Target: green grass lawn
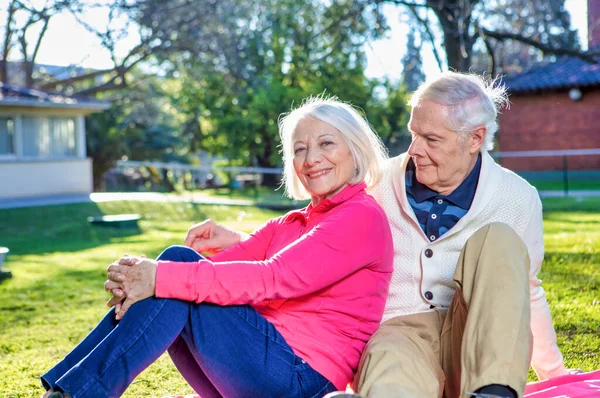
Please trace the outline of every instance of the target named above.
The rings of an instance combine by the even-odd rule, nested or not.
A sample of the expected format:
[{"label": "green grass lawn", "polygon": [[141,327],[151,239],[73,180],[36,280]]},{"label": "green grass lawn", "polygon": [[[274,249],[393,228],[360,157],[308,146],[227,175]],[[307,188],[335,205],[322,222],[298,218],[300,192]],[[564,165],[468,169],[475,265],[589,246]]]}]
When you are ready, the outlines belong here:
[{"label": "green grass lawn", "polygon": [[[564,181],[560,180],[550,180],[546,181],[542,180],[533,180],[529,179],[528,182],[534,186],[540,191],[564,191],[565,187]],[[569,180],[567,185],[568,191],[587,190],[593,190],[595,191],[600,190],[600,183],[596,180]]]},{"label": "green grass lawn", "polygon": [[[107,310],[103,304],[109,298],[103,290],[106,266],[125,253],[155,256],[166,246],[181,243],[190,225],[210,217],[234,228],[249,232],[280,213],[250,207],[201,206],[183,203],[110,202],[20,209],[0,210],[0,245],[9,247],[11,252],[5,265],[15,276],[0,283],[0,397],[24,397],[39,396],[42,391],[37,377],[59,360],[83,337]],[[590,370],[600,368],[600,198],[591,198],[580,201],[570,198],[545,200],[546,263],[541,274],[554,317],[560,345],[565,356],[567,366]],[[163,356],[135,380],[124,397],[146,397],[193,393],[177,372],[167,356]],[[138,213],[143,216],[139,231],[92,226],[85,221],[88,215]]]}]

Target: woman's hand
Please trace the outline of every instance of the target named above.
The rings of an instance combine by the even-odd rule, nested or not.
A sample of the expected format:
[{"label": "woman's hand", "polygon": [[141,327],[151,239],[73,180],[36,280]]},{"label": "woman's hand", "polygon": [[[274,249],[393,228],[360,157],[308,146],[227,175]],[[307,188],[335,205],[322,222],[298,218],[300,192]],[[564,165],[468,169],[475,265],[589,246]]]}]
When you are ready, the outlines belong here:
[{"label": "woman's hand", "polygon": [[224,249],[239,242],[243,238],[242,234],[220,225],[209,219],[203,222],[193,225],[188,231],[185,241],[185,245],[193,249],[199,253],[215,254]]},{"label": "woman's hand", "polygon": [[[108,280],[105,284],[105,289],[112,292],[116,289],[121,289],[126,299],[119,308],[116,308],[116,319],[120,320],[131,306],[136,302],[154,296],[155,292],[157,261],[146,258],[128,257],[127,256],[108,266]],[[121,299],[120,297],[113,297],[107,304],[112,304],[117,305]]]},{"label": "woman's hand", "polygon": [[[116,312],[120,312],[121,305],[125,298],[125,293],[123,292],[121,284],[119,282],[108,279],[107,280],[104,285],[104,290],[112,295],[111,299],[108,300],[106,304],[109,308],[110,307],[116,306]],[[117,261],[120,265],[127,265],[132,266],[139,258],[128,256],[130,255],[126,254]],[[145,257],[143,254],[139,257]],[[109,272],[107,268],[107,273]]]}]

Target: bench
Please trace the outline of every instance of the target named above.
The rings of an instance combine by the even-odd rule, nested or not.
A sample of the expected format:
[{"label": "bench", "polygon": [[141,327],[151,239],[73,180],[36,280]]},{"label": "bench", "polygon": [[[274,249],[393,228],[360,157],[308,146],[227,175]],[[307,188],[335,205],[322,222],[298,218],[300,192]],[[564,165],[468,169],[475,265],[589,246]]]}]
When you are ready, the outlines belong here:
[{"label": "bench", "polygon": [[5,260],[5,259],[9,252],[9,249],[5,247],[0,247],[0,280],[6,279],[12,277],[12,273],[10,271],[2,270],[2,266]]},{"label": "bench", "polygon": [[239,174],[234,177],[234,181],[235,181],[233,188],[243,188],[244,186],[252,184],[254,186],[258,186],[261,182],[262,178],[260,174],[253,174],[249,173],[251,174]]},{"label": "bench", "polygon": [[115,215],[108,215],[92,217],[88,217],[88,222],[95,225],[108,226],[120,228],[138,228],[138,222],[141,218],[139,214],[119,214]]}]

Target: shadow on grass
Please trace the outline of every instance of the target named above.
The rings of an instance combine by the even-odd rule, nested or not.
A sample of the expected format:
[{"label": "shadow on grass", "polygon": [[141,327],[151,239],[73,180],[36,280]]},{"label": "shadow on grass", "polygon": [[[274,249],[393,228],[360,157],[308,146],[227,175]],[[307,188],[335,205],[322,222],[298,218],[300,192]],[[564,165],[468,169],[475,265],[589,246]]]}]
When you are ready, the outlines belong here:
[{"label": "shadow on grass", "polygon": [[[120,238],[138,235],[142,232],[139,228],[119,228],[111,226],[95,225],[88,222],[88,217],[97,217],[105,214],[96,203],[82,203],[78,204],[0,210],[0,246],[8,246],[12,255],[35,255],[59,252],[75,252],[100,246]],[[142,215],[142,219],[161,219],[165,220],[194,218],[201,221],[208,217],[199,205],[188,204],[183,207],[175,208],[169,203],[138,204],[140,202],[118,203],[103,204],[103,208],[107,209],[106,214],[135,213]],[[185,214],[181,215],[181,209],[185,210]]]},{"label": "shadow on grass", "polygon": [[27,324],[34,323],[49,317],[60,319],[61,314],[68,313],[64,307],[77,306],[81,307],[97,304],[101,308],[103,293],[103,284],[106,279],[106,272],[102,269],[90,269],[86,270],[67,270],[47,279],[41,279],[17,288],[9,288],[5,291],[0,292],[0,327],[16,323]]}]

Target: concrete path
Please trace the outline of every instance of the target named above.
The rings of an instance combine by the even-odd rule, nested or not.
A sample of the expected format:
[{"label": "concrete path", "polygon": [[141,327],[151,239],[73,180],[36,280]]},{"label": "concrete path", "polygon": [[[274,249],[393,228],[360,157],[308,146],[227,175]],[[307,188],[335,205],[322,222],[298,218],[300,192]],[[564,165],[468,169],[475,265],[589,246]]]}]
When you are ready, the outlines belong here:
[{"label": "concrete path", "polygon": [[[256,204],[251,200],[222,198],[216,198],[207,196],[200,193],[190,193],[182,195],[177,195],[157,193],[93,193],[89,195],[81,194],[46,196],[22,198],[0,199],[0,209],[4,209],[67,204],[93,202],[98,203],[102,202],[122,200],[161,202],[188,202],[197,204],[251,206]],[[585,197],[600,196],[600,190],[589,190],[587,191],[570,191],[568,196],[575,197]],[[564,191],[540,191],[540,197],[564,197]]]},{"label": "concrete path", "polygon": [[252,200],[221,198],[216,198],[207,196],[200,193],[177,195],[157,193],[93,193],[88,195],[84,194],[73,194],[18,198],[0,199],[0,209],[5,209],[29,207],[93,202],[97,203],[122,200],[129,201],[170,202],[188,202],[198,204],[227,205],[250,206],[254,204]]}]

